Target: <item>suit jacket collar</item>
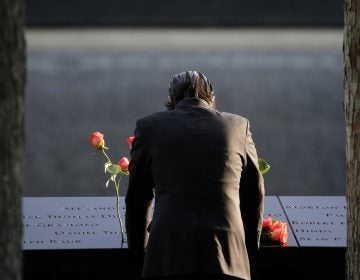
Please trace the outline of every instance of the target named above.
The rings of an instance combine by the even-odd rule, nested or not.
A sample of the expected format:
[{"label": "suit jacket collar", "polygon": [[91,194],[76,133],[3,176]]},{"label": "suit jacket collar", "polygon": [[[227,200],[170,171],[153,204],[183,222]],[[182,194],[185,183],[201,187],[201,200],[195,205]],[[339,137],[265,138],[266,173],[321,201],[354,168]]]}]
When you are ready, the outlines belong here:
[{"label": "suit jacket collar", "polygon": [[205,101],[201,99],[197,98],[185,98],[181,100],[175,105],[175,108],[180,108],[178,109],[193,107],[199,107],[207,109],[212,109],[212,107]]}]

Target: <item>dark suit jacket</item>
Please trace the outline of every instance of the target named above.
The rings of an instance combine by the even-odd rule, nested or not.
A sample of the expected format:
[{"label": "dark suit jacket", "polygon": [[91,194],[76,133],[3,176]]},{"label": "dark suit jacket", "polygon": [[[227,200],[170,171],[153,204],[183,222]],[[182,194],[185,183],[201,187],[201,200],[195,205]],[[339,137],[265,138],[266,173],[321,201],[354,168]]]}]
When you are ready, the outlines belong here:
[{"label": "dark suit jacket", "polygon": [[[263,178],[258,168],[256,149],[250,133],[248,120],[237,115],[217,111],[209,107],[205,101],[198,99],[184,99],[177,104],[174,110],[156,113],[138,120],[131,155],[129,184],[126,199],[126,224],[129,248],[135,253],[146,249],[143,270],[143,277],[191,273],[221,273],[250,280],[248,252],[258,247],[262,221],[264,189]],[[155,195],[155,206],[148,239],[147,227],[149,226],[151,203]]]}]

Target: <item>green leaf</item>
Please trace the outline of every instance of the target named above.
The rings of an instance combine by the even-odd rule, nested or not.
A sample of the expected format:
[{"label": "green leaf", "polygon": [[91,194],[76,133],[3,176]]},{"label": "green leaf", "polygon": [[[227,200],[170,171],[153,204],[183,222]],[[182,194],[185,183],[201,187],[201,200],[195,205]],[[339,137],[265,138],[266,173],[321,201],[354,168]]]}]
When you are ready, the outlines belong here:
[{"label": "green leaf", "polygon": [[115,164],[113,164],[109,165],[106,169],[106,171],[114,175],[116,175],[120,173],[121,171],[121,169],[119,165]]},{"label": "green leaf", "polygon": [[261,173],[263,174],[267,173],[270,169],[270,165],[266,163],[267,162],[263,159],[259,158],[258,161],[259,168]]}]

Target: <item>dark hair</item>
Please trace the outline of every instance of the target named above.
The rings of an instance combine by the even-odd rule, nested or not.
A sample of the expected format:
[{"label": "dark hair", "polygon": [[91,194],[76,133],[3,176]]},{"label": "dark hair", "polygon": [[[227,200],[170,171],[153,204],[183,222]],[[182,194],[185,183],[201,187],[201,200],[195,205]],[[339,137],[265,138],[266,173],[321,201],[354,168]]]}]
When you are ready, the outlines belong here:
[{"label": "dark hair", "polygon": [[186,71],[175,75],[170,82],[169,87],[169,100],[165,104],[168,110],[172,110],[179,101],[185,98],[198,98],[203,100],[207,102],[211,107],[215,108],[215,98],[213,89],[211,84],[204,74],[197,71]]}]

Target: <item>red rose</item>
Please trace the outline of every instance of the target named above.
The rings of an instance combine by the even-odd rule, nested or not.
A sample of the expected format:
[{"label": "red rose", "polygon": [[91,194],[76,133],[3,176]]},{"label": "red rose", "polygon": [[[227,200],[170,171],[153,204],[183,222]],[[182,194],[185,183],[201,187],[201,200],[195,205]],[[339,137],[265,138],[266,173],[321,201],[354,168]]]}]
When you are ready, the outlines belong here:
[{"label": "red rose", "polygon": [[287,225],[288,224],[279,222],[276,228],[272,229],[271,234],[271,239],[275,241],[277,241],[283,243],[287,243],[288,234],[287,231]]},{"label": "red rose", "polygon": [[118,164],[122,170],[123,171],[128,171],[129,162],[128,158],[125,157],[121,158],[118,162]]},{"label": "red rose", "polygon": [[265,229],[270,229],[272,225],[273,221],[272,223],[272,218],[270,217],[265,218],[263,219],[262,228]]},{"label": "red rose", "polygon": [[90,143],[93,147],[98,148],[98,149],[104,147],[105,143],[103,137],[104,139],[104,135],[101,133],[97,131],[91,134],[89,139]]},{"label": "red rose", "polygon": [[132,144],[135,138],[134,136],[131,136],[126,139],[128,145],[131,150],[132,148]]},{"label": "red rose", "polygon": [[282,222],[281,222],[277,220],[278,221],[273,222],[270,228],[271,231],[273,231],[279,228],[281,228],[282,224]]}]

